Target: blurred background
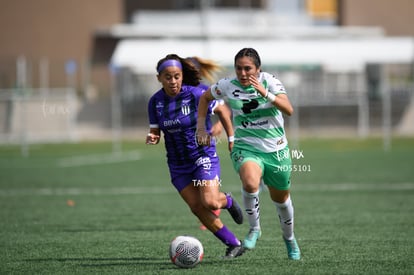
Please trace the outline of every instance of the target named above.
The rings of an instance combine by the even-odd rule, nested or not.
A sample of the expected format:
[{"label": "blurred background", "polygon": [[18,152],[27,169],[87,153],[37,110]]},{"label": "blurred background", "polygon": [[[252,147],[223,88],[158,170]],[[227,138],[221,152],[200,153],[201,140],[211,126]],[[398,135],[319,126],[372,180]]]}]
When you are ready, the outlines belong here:
[{"label": "blurred background", "polygon": [[414,136],[414,103],[413,99],[414,55],[414,2],[410,0],[203,0],[155,0],[149,1],[127,0],[76,0],[68,1],[46,0],[0,0],[0,143],[16,143],[26,147],[33,143],[79,141],[104,139],[117,141],[127,138],[143,140],[148,127],[146,108],[148,99],[160,86],[156,79],[156,63],[168,53],[176,53],[184,57],[195,55],[216,61],[225,68],[217,77],[233,75],[234,56],[242,47],[253,47],[261,54],[263,70],[273,73],[284,83],[296,111],[295,115],[286,119],[286,127],[293,143],[303,137],[355,137],[363,139],[372,136],[382,136],[385,150],[390,147],[393,136]]}]

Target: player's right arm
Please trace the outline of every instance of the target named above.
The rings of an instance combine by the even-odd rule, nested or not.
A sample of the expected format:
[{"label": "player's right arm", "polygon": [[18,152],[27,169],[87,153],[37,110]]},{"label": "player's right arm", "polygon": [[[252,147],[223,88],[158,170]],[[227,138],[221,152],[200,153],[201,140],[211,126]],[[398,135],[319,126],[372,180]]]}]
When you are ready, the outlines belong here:
[{"label": "player's right arm", "polygon": [[160,140],[160,129],[158,128],[150,128],[149,133],[147,135],[146,140],[146,144],[153,145],[158,144]]},{"label": "player's right arm", "polygon": [[158,122],[158,118],[156,114],[155,102],[155,98],[154,96],[150,98],[148,105],[148,114],[150,126],[149,124],[150,129],[146,137],[146,144],[153,145],[158,144],[160,140],[160,130]]}]

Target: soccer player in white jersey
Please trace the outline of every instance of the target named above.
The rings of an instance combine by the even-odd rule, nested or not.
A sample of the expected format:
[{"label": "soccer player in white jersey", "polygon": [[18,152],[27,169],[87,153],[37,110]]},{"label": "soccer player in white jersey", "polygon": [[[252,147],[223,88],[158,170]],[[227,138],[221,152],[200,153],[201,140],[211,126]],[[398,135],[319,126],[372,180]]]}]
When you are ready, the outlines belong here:
[{"label": "soccer player in white jersey", "polygon": [[288,258],[294,260],[300,260],[300,250],[294,234],[294,211],[290,194],[290,188],[291,160],[284,125],[283,115],[292,115],[293,109],[282,83],[272,75],[261,71],[261,60],[256,50],[252,48],[244,48],[237,53],[234,60],[236,78],[226,78],[220,80],[201,96],[198,111],[197,139],[200,144],[209,146],[210,142],[210,137],[205,129],[204,123],[208,108],[209,102],[215,99],[224,99],[232,109],[233,115],[233,126],[235,130],[235,139],[231,154],[233,165],[240,177],[243,188],[243,200],[249,223],[250,229],[244,240],[243,244],[246,249],[253,249],[261,235],[259,204],[259,193],[261,180],[266,184],[277,211],[282,231],[283,239],[287,248]]}]

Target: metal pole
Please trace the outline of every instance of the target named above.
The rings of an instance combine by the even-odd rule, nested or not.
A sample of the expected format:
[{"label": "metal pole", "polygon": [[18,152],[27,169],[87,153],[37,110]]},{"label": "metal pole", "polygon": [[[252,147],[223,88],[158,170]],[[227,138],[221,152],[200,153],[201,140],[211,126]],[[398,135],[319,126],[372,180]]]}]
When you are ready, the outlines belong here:
[{"label": "metal pole", "polygon": [[392,130],[391,125],[391,115],[392,117],[391,110],[392,106],[391,105],[391,94],[388,76],[388,71],[386,65],[381,65],[381,81],[382,103],[382,119],[383,123],[382,127],[383,139],[383,151],[390,151],[391,147],[391,134]]},{"label": "metal pole", "polygon": [[77,98],[76,93],[74,89],[68,88],[70,89],[66,89],[66,105],[65,114],[67,117],[67,126],[69,139],[72,141],[77,141],[78,139],[76,131],[76,107],[77,109],[76,103]]},{"label": "metal pole", "polygon": [[39,75],[41,94],[46,98],[49,94],[49,63],[48,58],[45,58],[45,57],[41,59],[39,63]]},{"label": "metal pole", "polygon": [[292,94],[292,104],[294,109],[294,113],[289,119],[289,124],[291,132],[291,137],[293,137],[289,139],[291,144],[290,149],[295,148],[299,148],[299,114],[299,100],[300,96],[299,95],[300,89],[302,89],[302,86],[297,86],[296,88],[292,89],[291,88]]},{"label": "metal pole", "polygon": [[208,14],[210,7],[210,1],[208,0],[202,0],[200,4],[200,32],[203,45],[203,57],[208,58],[210,58],[210,49],[209,42],[210,40],[208,26]]},{"label": "metal pole", "polygon": [[369,106],[366,86],[363,84],[364,82],[365,77],[360,77],[358,83],[358,137],[361,138],[365,138],[368,136],[369,132]]},{"label": "metal pole", "polygon": [[19,56],[17,60],[17,86],[19,90],[20,88],[21,93],[18,97],[20,100],[20,120],[21,124],[20,135],[21,153],[23,157],[28,157],[29,153],[28,136],[27,138],[28,133],[27,124],[27,93],[26,89],[27,83],[27,59],[23,56]]},{"label": "metal pole", "polygon": [[[300,96],[302,93],[303,88],[304,90],[304,85],[301,85],[302,80],[302,75],[300,71],[293,70],[286,73],[282,76],[282,81],[286,88],[290,98],[294,111],[293,115],[289,117],[289,125],[290,133],[289,144],[291,144],[290,148],[298,148],[299,144],[299,135],[300,137],[299,128],[299,116]],[[278,74],[275,72],[276,76]]]},{"label": "metal pole", "polygon": [[111,111],[112,133],[112,150],[113,154],[117,154],[121,153],[122,149],[121,138],[121,126],[122,122],[121,113],[121,105],[120,98],[117,87],[117,74],[118,72],[116,67],[111,64],[109,68],[110,72],[111,86]]},{"label": "metal pole", "polygon": [[77,73],[78,67],[77,63],[74,59],[70,59],[66,61],[65,66],[66,79],[67,83],[66,94],[66,99],[68,111],[67,115],[68,117],[67,121],[68,131],[67,133],[70,140],[72,140],[72,141],[76,139],[74,131],[74,116],[75,115],[70,112],[74,112],[75,107],[70,104],[73,100],[71,98],[76,97],[77,79],[76,75]]},{"label": "metal pole", "polygon": [[76,91],[77,82],[76,79],[77,68],[77,64],[75,60],[68,60],[65,64],[66,79],[67,83],[67,87]]}]

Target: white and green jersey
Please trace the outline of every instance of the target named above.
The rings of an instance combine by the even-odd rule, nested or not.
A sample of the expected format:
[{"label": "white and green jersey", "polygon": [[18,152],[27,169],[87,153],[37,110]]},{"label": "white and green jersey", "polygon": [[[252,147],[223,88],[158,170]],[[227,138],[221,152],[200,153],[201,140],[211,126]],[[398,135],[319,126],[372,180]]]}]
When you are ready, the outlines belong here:
[{"label": "white and green jersey", "polygon": [[[269,153],[281,150],[287,146],[287,141],[284,128],[284,120],[281,111],[278,109],[251,86],[247,87],[243,87],[236,78],[227,78],[219,80],[216,84],[211,86],[211,94],[217,99],[223,99],[228,103],[232,110],[233,114],[233,125],[235,128],[235,142],[234,147],[252,151]],[[258,78],[268,92],[275,95],[283,93],[286,93],[283,85],[279,80],[269,73],[261,72]]]}]

